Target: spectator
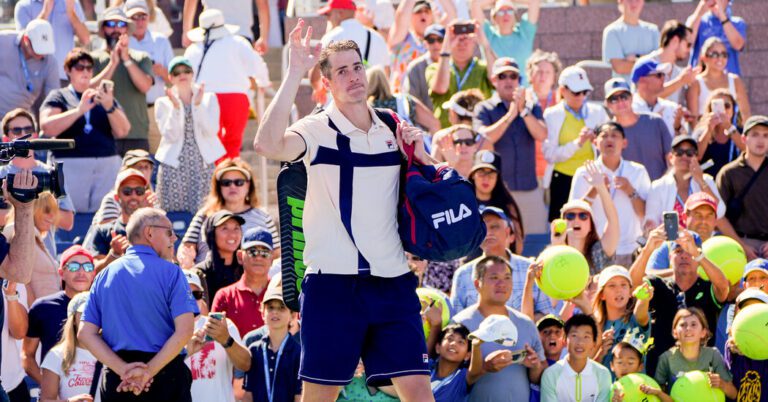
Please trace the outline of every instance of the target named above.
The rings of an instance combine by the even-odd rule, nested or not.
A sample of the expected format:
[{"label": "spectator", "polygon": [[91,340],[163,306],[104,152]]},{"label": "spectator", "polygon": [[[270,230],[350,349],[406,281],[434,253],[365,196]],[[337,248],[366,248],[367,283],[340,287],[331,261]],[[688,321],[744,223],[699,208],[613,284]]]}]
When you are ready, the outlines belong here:
[{"label": "spectator", "polygon": [[[608,189],[618,215],[622,219],[619,228],[619,239],[614,259],[614,263],[625,266],[631,265],[633,253],[637,247],[636,241],[643,233],[643,220],[645,216],[646,200],[649,196],[651,182],[645,169],[641,164],[623,159],[622,155],[627,146],[623,128],[615,122],[609,122],[601,125],[596,129],[596,138],[595,143],[600,154],[596,162],[597,167],[608,179]],[[600,197],[595,198],[595,191],[588,182],[588,169],[584,166],[577,169],[572,185],[569,200],[588,198],[594,212],[595,228],[605,228],[608,222],[607,210],[604,206]]]},{"label": "spectator", "polygon": [[226,210],[219,210],[207,219],[203,229],[208,247],[210,251],[202,262],[196,265],[192,269],[201,279],[206,296],[206,302],[210,304],[214,299],[219,290],[239,281],[243,274],[243,265],[237,258],[237,253],[240,249],[242,238],[242,225],[246,222],[243,218]]},{"label": "spectator", "polygon": [[458,172],[463,177],[468,177],[473,165],[475,154],[479,147],[478,141],[483,137],[474,131],[471,126],[463,124],[450,126],[445,133],[441,135],[437,147],[432,150],[433,155],[437,156],[437,152],[447,164]]},{"label": "spectator", "polygon": [[148,31],[161,35],[167,38],[172,36],[174,31],[170,23],[161,8],[157,6],[157,2],[154,0],[112,0],[112,5],[118,6],[122,5],[126,12],[129,8],[133,8],[134,4],[145,2],[147,6],[148,14]]},{"label": "spectator", "polygon": [[[513,279],[511,295],[505,302],[510,307],[518,311],[522,310],[525,298],[523,293],[528,266],[532,263],[530,259],[517,255],[508,249],[509,245],[514,241],[515,233],[507,216],[500,208],[489,206],[481,210],[482,216],[488,230],[486,237],[481,245],[483,253],[480,257],[463,265],[455,272],[451,289],[451,304],[456,312],[460,312],[473,306],[478,301],[479,293],[474,282],[478,264],[489,256],[503,258],[510,267]],[[549,299],[535,286],[532,290],[530,300],[533,300],[533,310],[542,314],[550,313],[552,309]]]},{"label": "spectator", "polygon": [[30,304],[26,288],[23,284],[3,280],[2,292],[3,300],[0,301],[3,311],[0,346],[3,352],[2,360],[1,381],[2,385],[7,391],[11,402],[28,402],[30,395],[25,379],[26,375],[22,364],[21,353],[22,341],[26,333],[29,323],[28,313]]},{"label": "spectator", "polygon": [[166,95],[157,100],[154,118],[162,134],[156,157],[160,164],[158,171],[158,196],[162,209],[169,211],[187,211],[194,214],[201,206],[210,189],[210,182],[213,174],[215,161],[225,155],[226,151],[217,136],[219,117],[219,104],[214,94],[205,92],[204,85],[194,85],[194,69],[189,59],[177,57],[170,61],[168,70],[173,87],[165,90]]},{"label": "spectator", "polygon": [[[680,231],[677,240],[671,245],[670,258],[673,275],[665,279],[655,276],[648,278],[653,289],[653,297],[650,302],[650,311],[653,322],[651,334],[654,340],[654,348],[650,349],[647,355],[646,366],[646,373],[656,373],[656,367],[660,355],[675,344],[675,340],[672,336],[674,314],[678,309],[694,307],[701,309],[705,315],[707,326],[714,329],[721,304],[728,296],[730,285],[722,271],[704,256],[696,246],[692,235],[686,231]],[[645,268],[652,251],[659,247],[667,239],[662,225],[650,232],[647,242],[630,269],[633,289],[643,283]],[[699,265],[711,281],[706,281],[698,276],[697,269]],[[710,338],[708,345],[712,346],[714,340]]]},{"label": "spectator", "polygon": [[707,372],[711,387],[721,389],[729,399],[736,399],[737,391],[732,382],[732,376],[725,364],[723,357],[716,348],[706,346],[707,342],[713,336],[704,313],[696,307],[678,309],[672,324],[673,332],[676,345],[663,353],[660,357],[654,376],[656,381],[666,390],[670,390],[681,372],[697,370]]},{"label": "spectator", "polygon": [[88,291],[92,284],[95,273],[92,255],[78,244],[65,250],[61,257],[59,272],[64,290],[39,299],[33,303],[29,311],[29,327],[22,344],[22,363],[25,371],[36,383],[43,384],[43,373],[36,357],[38,350],[40,354],[40,361],[44,361],[50,349],[58,343],[62,335],[62,329],[67,318],[67,309],[70,302],[77,294]]},{"label": "spectator", "polygon": [[[35,229],[35,245],[32,263],[33,274],[28,286],[29,301],[33,302],[38,299],[61,291],[61,279],[57,271],[58,265],[56,257],[49,252],[43,240],[49,233],[54,231],[58,210],[56,199],[51,193],[46,191],[39,194],[37,199],[33,200],[33,218]],[[3,227],[3,234],[13,246],[15,234],[15,224],[11,223]]]},{"label": "spectator", "polygon": [[690,64],[694,66],[698,63],[701,53],[705,53],[704,44],[709,38],[715,37],[726,44],[728,56],[727,70],[731,73],[741,75],[740,67],[738,58],[739,54],[746,46],[747,26],[745,21],[741,17],[733,16],[731,8],[732,0],[700,0],[693,14],[688,17],[686,25],[692,29],[694,41]]},{"label": "spectator", "polygon": [[235,398],[233,386],[233,372],[235,368],[239,370],[249,370],[251,363],[250,353],[243,345],[235,323],[224,314],[221,320],[210,315],[204,298],[197,299],[196,294],[204,293],[201,279],[191,271],[184,271],[192,293],[196,299],[200,314],[195,320],[195,332],[186,347],[188,354],[185,359],[185,363],[190,369],[192,377],[192,402],[218,401],[225,402],[234,402]]},{"label": "spectator", "polygon": [[537,326],[545,354],[547,365],[551,366],[561,359],[565,346],[566,339],[563,320],[553,314],[549,314],[537,321]]},{"label": "spectator", "polygon": [[608,117],[603,108],[586,102],[587,96],[593,89],[585,72],[581,67],[571,66],[561,72],[558,80],[560,103],[545,110],[544,117],[547,128],[547,138],[542,147],[543,154],[548,163],[543,182],[543,188],[550,189],[550,197],[548,222],[558,218],[560,209],[567,201],[573,177],[577,168],[583,165],[585,161],[594,159],[596,152],[592,142],[595,136],[591,129],[607,121]]},{"label": "spectator", "polygon": [[[449,127],[448,113],[438,106],[449,100],[454,93],[467,89],[476,88],[482,92],[484,98],[490,97],[492,90],[490,79],[492,75],[486,66],[494,64],[495,57],[483,32],[478,30],[478,24],[472,20],[468,22],[455,22],[448,26],[440,55],[440,61],[427,67],[425,74],[430,90],[430,96],[435,107],[435,115],[440,121],[443,128]],[[474,24],[475,33],[456,33],[457,26],[461,27],[468,24]],[[476,49],[476,44],[480,44],[485,53],[485,62],[474,56]]]},{"label": "spectator", "polygon": [[671,168],[664,176],[652,182],[646,206],[644,228],[648,230],[661,224],[663,220],[663,212],[668,211],[677,211],[680,227],[686,228],[685,203],[692,194],[697,192],[702,191],[719,200],[717,211],[717,218],[723,217],[726,211],[726,207],[722,200],[712,177],[703,173],[697,160],[697,142],[691,136],[676,136],[672,143],[672,150],[668,157]]},{"label": "spectator", "polygon": [[[53,0],[38,1],[34,0],[21,0],[14,6],[14,13],[15,29],[20,32],[30,28],[30,23],[37,19],[47,21],[53,31],[47,31],[49,39],[53,41],[51,49],[56,61],[60,62],[66,59],[68,54],[74,47],[74,39],[77,38],[81,46],[85,47],[90,44],[90,33],[84,22],[85,18],[83,9],[79,1],[64,2]],[[68,75],[60,65],[55,67],[62,85],[68,80]],[[32,105],[24,106],[20,105],[16,107],[28,108]],[[2,110],[3,115],[8,110]]]},{"label": "spectator", "polygon": [[387,38],[387,44],[392,54],[393,61],[388,64],[392,69],[390,81],[393,93],[403,92],[400,86],[405,77],[407,67],[411,62],[427,52],[425,40],[426,28],[434,23],[434,18],[430,2],[426,0],[405,0],[400,2],[395,13],[394,23],[389,31]]},{"label": "spectator", "polygon": [[424,40],[427,51],[422,55],[409,63],[407,67],[405,75],[403,76],[402,91],[409,93],[423,103],[429,110],[434,110],[434,106],[429,95],[429,88],[427,84],[425,73],[428,66],[439,61],[439,55],[445,35],[445,27],[438,24],[433,24],[424,29]]},{"label": "spectator", "polygon": [[768,258],[768,236],[764,226],[768,219],[768,209],[763,201],[767,195],[763,191],[768,188],[768,175],[761,174],[765,168],[766,153],[768,149],[768,116],[756,115],[746,121],[742,138],[746,145],[746,151],[736,159],[723,167],[717,175],[717,187],[728,210],[726,216],[738,235],[749,260],[757,257]]},{"label": "spectator", "polygon": [[[184,355],[180,354],[192,335],[194,327],[194,317],[199,311],[183,273],[179,267],[169,262],[173,257],[173,243],[176,238],[170,222],[160,209],[142,208],[132,215],[127,226],[127,238],[131,244],[124,257],[115,262],[95,280],[84,311],[78,333],[78,340],[105,366],[100,389],[100,399],[104,401],[139,400],[190,401],[191,373],[184,363]],[[120,390],[131,391],[136,395],[121,396]],[[151,378],[153,382],[149,390],[145,390]]]},{"label": "spectator", "polygon": [[377,65],[367,70],[368,88],[368,101],[371,106],[375,108],[384,108],[389,109],[397,113],[400,118],[412,125],[417,125],[425,128],[429,133],[434,133],[440,130],[440,123],[434,116],[431,109],[429,109],[416,98],[407,93],[393,93],[386,75],[383,69]]},{"label": "spectator", "polygon": [[291,320],[291,312],[284,303],[281,288],[276,287],[266,290],[261,308],[263,321],[268,328],[266,336],[248,347],[251,355],[250,370],[245,374],[244,389],[251,394],[254,401],[277,401],[282,402],[297,401],[301,398],[302,386],[298,376],[301,356],[302,352],[300,344],[295,341],[288,331]]},{"label": "spectator", "polygon": [[54,48],[52,27],[46,20],[33,20],[25,28],[18,31],[3,31],[0,35],[0,51],[4,56],[4,67],[0,73],[0,85],[4,90],[4,94],[0,101],[0,115],[4,115],[17,108],[31,110],[39,99],[54,90],[60,88],[57,70],[57,59],[53,57]]},{"label": "spectator", "polygon": [[150,30],[150,16],[154,11],[145,0],[130,0],[125,3],[124,8],[126,15],[133,23],[134,28],[129,41],[130,48],[142,51],[148,54],[152,62],[152,74],[153,83],[151,87],[146,93],[147,110],[149,118],[148,138],[150,142],[150,150],[155,153],[160,140],[160,133],[154,118],[154,105],[158,98],[163,96],[166,84],[170,83],[168,66],[174,55],[173,50],[167,36]]},{"label": "spectator", "polygon": [[710,93],[721,88],[727,89],[736,99],[740,108],[739,112],[744,119],[750,118],[751,110],[745,85],[742,79],[736,74],[726,69],[729,55],[724,42],[717,38],[709,38],[702,46],[702,52],[700,56],[702,72],[696,76],[696,80],[691,84],[687,96],[687,102],[690,109],[698,118],[703,115]]},{"label": "spectator", "polygon": [[[268,49],[267,40],[272,22],[279,23],[279,21],[271,21],[269,9],[269,4],[267,0],[202,0],[204,11],[212,9],[220,10],[224,20],[235,27],[232,33],[245,38],[249,43],[253,43],[254,50],[261,54],[265,54]],[[184,1],[183,16],[182,47],[189,47],[195,41],[186,34],[193,30],[194,18],[200,1],[196,0]],[[252,29],[254,24],[258,25],[259,36],[255,39]],[[258,21],[254,21],[253,7],[255,3]]]},{"label": "spectator", "polygon": [[92,383],[98,381],[100,373],[96,371],[97,361],[90,351],[82,347],[77,339],[77,331],[88,296],[85,292],[76,295],[69,303],[67,307],[67,317],[62,329],[61,340],[50,351],[46,356],[41,366],[43,373],[40,396],[41,402],[66,400],[76,402],[93,400],[90,394]]},{"label": "spectator", "polygon": [[234,34],[238,32],[238,26],[226,24],[222,12],[217,9],[206,9],[199,17],[199,27],[188,32],[187,36],[193,42],[183,54],[195,68],[195,82],[204,83],[209,91],[216,94],[220,111],[218,136],[226,150],[226,158],[239,158],[243,135],[249,117],[250,105],[248,91],[252,88],[268,86],[269,79],[265,64],[261,58],[251,47],[247,40]]},{"label": "spectator", "polygon": [[[705,162],[711,160],[714,164],[704,172],[714,177],[718,176],[718,172],[728,163],[738,158],[740,154],[746,150],[746,146],[742,138],[739,128],[742,124],[741,116],[736,111],[738,107],[734,96],[728,90],[721,88],[711,93],[707,102],[701,119],[692,134],[698,141],[698,160]],[[723,110],[713,110],[713,102],[722,102]]]},{"label": "spectator", "polygon": [[695,75],[701,70],[688,66],[681,68],[677,62],[684,62],[687,66],[694,38],[691,29],[678,20],[668,20],[663,25],[660,36],[660,47],[647,55],[637,60],[635,64],[641,63],[647,60],[651,60],[659,64],[670,64],[671,72],[665,76],[664,88],[658,96],[679,104],[684,100],[681,96],[682,89],[694,83]]},{"label": "spectator", "polygon": [[[731,335],[728,344],[731,348],[725,352],[725,360],[728,368],[732,374],[734,386],[741,395],[751,393],[758,384],[763,390],[768,384],[765,374],[767,369],[765,360],[759,360],[751,359],[741,354],[736,347]],[[737,312],[750,305],[764,303],[768,303],[768,295],[762,290],[753,289],[751,290],[746,290],[739,295],[736,300],[736,304],[738,308]],[[756,372],[759,376],[754,376]]]},{"label": "spectator", "polygon": [[[360,49],[364,65],[368,67],[379,66],[388,70],[390,63],[390,55],[386,39],[377,32],[367,28],[354,18],[356,6],[352,0],[332,0],[324,7],[318,10],[318,14],[324,15],[332,27],[322,36],[321,41],[323,47],[327,47],[329,43],[345,40],[355,41]],[[313,77],[319,78],[319,75],[313,73]]]},{"label": "spectator", "polygon": [[133,21],[127,17],[121,7],[111,7],[104,12],[98,25],[99,29],[99,35],[105,39],[105,47],[93,53],[94,72],[95,76],[91,80],[91,86],[101,86],[104,80],[110,80],[114,82],[115,95],[131,124],[127,137],[118,139],[117,144],[118,153],[123,156],[128,149],[149,149],[148,135],[149,123],[147,111],[147,93],[153,86],[152,61],[147,53],[130,47],[130,35],[135,28]]},{"label": "spectator", "polygon": [[[526,72],[529,78],[530,86],[530,94],[543,112],[548,108],[554,106],[559,102],[559,97],[556,86],[557,79],[562,69],[562,64],[557,54],[553,52],[544,52],[537,48],[529,58],[526,67]],[[542,150],[543,141],[536,140],[536,175],[537,179],[540,184],[545,174],[547,163]]]},{"label": "spectator", "polygon": [[97,210],[98,203],[111,188],[113,178],[117,175],[120,165],[120,158],[117,154],[115,138],[122,138],[128,135],[131,124],[119,104],[114,98],[114,91],[107,85],[100,85],[98,89],[90,88],[94,65],[94,61],[90,54],[79,48],[74,48],[63,62],[71,83],[68,87],[50,92],[43,103],[40,114],[41,127],[46,137],[53,137],[61,139],[75,139],[75,149],[50,151],[56,161],[64,163],[63,172],[65,177],[77,177],[79,180],[69,180],[67,188],[77,212],[93,212]]},{"label": "spectator", "polygon": [[[430,149],[433,158],[439,161],[444,161],[447,159],[443,155],[439,145],[445,136],[450,136],[455,129],[451,127],[458,125],[465,125],[472,126],[476,106],[483,101],[484,97],[483,93],[479,90],[474,88],[458,92],[452,95],[448,101],[442,103],[439,107],[447,111],[450,126],[439,131],[432,136]],[[481,147],[487,145],[482,138],[478,138],[481,143]],[[450,143],[446,142],[444,146],[448,147]]]},{"label": "spectator", "polygon": [[130,218],[138,209],[147,205],[147,196],[146,189],[148,183],[145,177],[137,170],[129,168],[121,171],[118,175],[115,184],[115,198],[121,206],[120,217],[112,222],[91,226],[84,240],[84,247],[90,251],[95,257],[96,272],[99,272],[124,254],[129,246],[126,230]]},{"label": "spectator", "polygon": [[594,319],[588,315],[577,314],[565,321],[565,331],[568,353],[566,357],[546,369],[542,375],[541,388],[541,402],[547,402],[580,401],[586,398],[599,402],[609,402],[609,393],[611,386],[611,376],[608,369],[590,358],[591,352],[597,345],[597,327]]},{"label": "spectator", "polygon": [[661,41],[658,27],[654,24],[639,19],[644,6],[645,0],[617,0],[619,11],[621,15],[618,19],[604,28],[602,38],[602,60],[611,65],[614,77],[620,76],[628,79],[636,59],[653,51]]},{"label": "spectator", "polygon": [[[431,361],[431,376],[432,389],[436,402],[448,402],[466,399],[472,386],[478,377],[471,372],[471,368],[482,369],[482,363],[478,363],[482,358],[480,348],[481,340],[469,339],[469,330],[461,324],[451,324],[442,330],[436,340],[436,353],[438,357]],[[472,356],[476,361],[473,368],[471,361]],[[466,367],[468,362],[471,367]],[[477,341],[477,345],[472,344]]]},{"label": "spectator", "polygon": [[523,252],[525,233],[521,211],[511,193],[503,180],[499,180],[499,173],[501,169],[501,159],[497,152],[482,150],[476,153],[475,162],[468,176],[468,180],[474,185],[476,197],[481,208],[485,206],[492,206],[501,209],[510,219],[512,232],[515,234],[510,249],[520,256]]},{"label": "spectator", "polygon": [[[146,191],[147,197],[147,202],[156,207],[160,205],[156,194],[152,192],[151,183],[153,177],[155,161],[147,151],[142,149],[134,149],[126,152],[122,160],[120,170],[133,169],[137,170],[142,173],[148,183]],[[99,208],[93,218],[92,225],[111,222],[120,217],[121,213],[121,207],[116,197],[117,193],[112,187],[109,192],[102,198]]]},{"label": "spectator", "polygon": [[478,302],[468,307],[453,317],[452,321],[465,326],[471,331],[477,330],[484,319],[493,314],[508,316],[517,329],[517,336],[516,350],[522,349],[526,350],[526,357],[514,364],[512,347],[493,342],[485,342],[480,345],[483,361],[481,373],[483,374],[470,391],[469,401],[516,401],[529,399],[529,384],[539,382],[543,368],[544,357],[542,345],[534,323],[525,315],[507,305],[512,293],[514,283],[512,266],[503,257],[487,256],[476,262],[473,275],[479,296]]},{"label": "spectator", "polygon": [[183,239],[178,254],[178,258],[183,269],[191,266],[205,258],[209,250],[208,246],[201,232],[207,217],[222,209],[230,211],[244,219],[243,230],[246,231],[255,227],[266,229],[273,235],[273,243],[276,250],[275,255],[279,256],[279,238],[276,226],[270,215],[258,208],[259,203],[256,194],[255,180],[250,166],[242,160],[226,160],[218,164],[211,179],[211,189],[205,204],[195,215]]},{"label": "spectator", "polygon": [[632,70],[631,78],[636,90],[632,98],[632,109],[637,113],[656,113],[664,120],[670,135],[687,134],[687,130],[683,125],[684,110],[681,106],[674,102],[661,97],[666,77],[672,73],[672,65],[658,63],[649,58],[641,58],[635,64]]},{"label": "spectator", "polygon": [[238,263],[243,267],[242,277],[235,283],[222,288],[216,293],[212,303],[212,312],[224,312],[235,325],[242,335],[265,325],[260,313],[261,306],[269,280],[268,274],[273,260],[272,253],[273,249],[272,236],[268,231],[258,228],[252,228],[244,234],[242,244],[236,255]]},{"label": "spectator", "polygon": [[522,213],[526,216],[526,231],[530,233],[546,233],[546,210],[543,201],[545,192],[539,187],[536,176],[535,150],[537,141],[544,141],[548,135],[541,108],[537,104],[527,101],[527,91],[521,87],[521,70],[515,60],[507,57],[500,57],[494,63],[491,81],[497,91],[490,99],[479,104],[475,110],[474,125],[487,141],[492,144],[494,150],[504,156],[502,161],[503,182],[510,190],[512,196],[523,209]]},{"label": "spectator", "polygon": [[[490,48],[496,57],[511,58],[524,67],[532,53],[540,12],[540,0],[527,0],[527,12],[523,14],[519,21],[515,14],[517,6],[512,0],[470,0],[470,15],[479,25],[490,44]],[[518,71],[521,86],[528,86],[529,79],[524,69]],[[491,8],[490,15],[491,21],[486,20],[484,9]]]},{"label": "spectator", "polygon": [[605,104],[613,116],[613,120],[624,128],[625,136],[628,142],[628,146],[623,155],[625,159],[639,163],[645,166],[651,180],[659,179],[667,170],[666,155],[670,152],[669,144],[673,137],[669,131],[664,120],[656,114],[642,113],[636,113],[632,107],[632,95],[629,83],[622,78],[614,78],[605,83]]},{"label": "spectator", "polygon": [[[613,264],[620,238],[620,229],[619,218],[616,207],[606,183],[607,176],[595,162],[589,161],[584,165],[584,177],[588,186],[595,190],[589,190],[585,199],[574,199],[561,206],[561,218],[567,220],[567,230],[559,234],[554,228],[554,222],[552,223],[551,238],[551,245],[564,244],[575,248],[585,256],[590,268],[590,275],[595,275],[599,273],[606,267]],[[607,220],[603,230],[599,231],[595,221],[593,209],[587,199],[594,196],[595,191],[598,197]]]}]

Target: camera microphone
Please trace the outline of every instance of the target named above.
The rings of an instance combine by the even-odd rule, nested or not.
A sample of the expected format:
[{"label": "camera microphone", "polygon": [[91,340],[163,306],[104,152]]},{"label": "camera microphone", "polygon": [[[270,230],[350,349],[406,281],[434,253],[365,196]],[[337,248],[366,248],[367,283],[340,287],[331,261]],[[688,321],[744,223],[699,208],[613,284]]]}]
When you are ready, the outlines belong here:
[{"label": "camera microphone", "polygon": [[20,151],[33,150],[48,150],[71,149],[75,148],[75,141],[68,139],[33,139],[31,140],[18,140],[12,142],[14,148]]}]

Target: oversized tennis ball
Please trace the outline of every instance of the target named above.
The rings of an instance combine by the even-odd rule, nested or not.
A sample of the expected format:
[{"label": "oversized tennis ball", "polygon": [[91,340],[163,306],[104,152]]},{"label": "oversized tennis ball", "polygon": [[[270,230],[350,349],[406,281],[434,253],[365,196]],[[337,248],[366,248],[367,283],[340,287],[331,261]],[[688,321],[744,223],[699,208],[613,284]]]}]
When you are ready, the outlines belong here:
[{"label": "oversized tennis ball", "polygon": [[[439,306],[442,310],[442,321],[441,328],[447,326],[450,321],[451,315],[450,301],[447,295],[437,289],[420,287],[416,289],[417,294],[420,300],[422,313],[427,310],[430,306],[435,307]],[[425,316],[422,314],[423,327],[425,335],[425,339],[429,337],[430,331],[430,325]]]},{"label": "oversized tennis ball", "polygon": [[619,390],[623,393],[624,398],[623,399],[624,402],[660,402],[659,398],[653,395],[648,395],[640,391],[639,387],[642,383],[657,389],[661,389],[658,383],[652,378],[642,373],[632,373],[626,375],[614,383],[614,387],[611,387],[610,398],[612,401],[615,388]]},{"label": "oversized tennis ball", "polygon": [[[702,251],[707,259],[709,260],[722,270],[732,286],[741,280],[747,260],[744,250],[738,242],[726,236],[714,236],[703,243],[702,247]],[[698,274],[702,279],[709,280],[701,265],[698,269]]]},{"label": "oversized tennis ball", "polygon": [[553,220],[554,226],[554,231],[556,234],[560,234],[564,233],[567,229],[567,222],[563,219],[558,218],[558,219]]},{"label": "oversized tennis ball", "polygon": [[589,277],[589,267],[586,259],[579,251],[572,247],[563,245],[557,245],[549,247],[543,251],[539,257],[543,264],[541,276],[537,281],[539,288],[546,294],[554,299],[565,300],[570,299],[580,294],[586,287]]},{"label": "oversized tennis ball", "polygon": [[717,402],[725,402],[725,396],[722,390],[718,388],[714,388],[710,387],[707,374],[701,371],[690,371],[679,377],[672,387],[670,395],[674,401]]},{"label": "oversized tennis ball", "polygon": [[736,345],[744,356],[754,360],[764,360],[768,359],[768,304],[752,304],[740,310],[733,321],[732,332]]}]

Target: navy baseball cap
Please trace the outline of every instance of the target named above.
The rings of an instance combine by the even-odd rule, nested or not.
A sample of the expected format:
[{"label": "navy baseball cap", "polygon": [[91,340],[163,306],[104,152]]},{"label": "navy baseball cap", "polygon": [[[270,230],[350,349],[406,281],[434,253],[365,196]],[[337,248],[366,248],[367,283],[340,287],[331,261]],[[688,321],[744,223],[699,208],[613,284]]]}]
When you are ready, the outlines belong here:
[{"label": "navy baseball cap", "polygon": [[481,216],[487,214],[492,214],[507,222],[510,222],[510,220],[506,214],[503,210],[497,207],[491,206],[482,206],[480,209]]},{"label": "navy baseball cap", "polygon": [[625,79],[620,77],[616,77],[611,79],[606,82],[604,86],[605,98],[606,100],[616,93],[625,91],[631,93],[631,87],[629,83]]},{"label": "navy baseball cap", "polygon": [[436,35],[442,38],[444,38],[446,32],[445,27],[439,24],[432,24],[427,27],[424,32],[424,36],[425,38],[429,36],[430,35]]},{"label": "navy baseball cap", "polygon": [[243,237],[242,245],[242,249],[248,249],[257,246],[262,246],[268,248],[269,250],[273,250],[273,245],[272,234],[266,230],[259,228],[254,228],[247,230]]},{"label": "navy baseball cap", "polygon": [[636,84],[639,80],[639,79],[652,74],[658,73],[662,73],[666,75],[670,74],[672,70],[671,64],[667,63],[659,63],[650,58],[642,58],[634,64],[631,74],[631,81]]}]

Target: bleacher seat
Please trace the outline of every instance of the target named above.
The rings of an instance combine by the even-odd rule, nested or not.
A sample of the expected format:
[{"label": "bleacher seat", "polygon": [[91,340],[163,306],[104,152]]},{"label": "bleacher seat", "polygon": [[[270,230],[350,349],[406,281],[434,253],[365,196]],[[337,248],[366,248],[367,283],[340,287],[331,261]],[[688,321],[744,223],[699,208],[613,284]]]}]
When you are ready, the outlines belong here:
[{"label": "bleacher seat", "polygon": [[537,257],[550,242],[550,236],[547,232],[547,234],[526,234],[524,244],[523,255],[527,257],[531,257],[533,258]]},{"label": "bleacher seat", "polygon": [[56,231],[56,239],[57,243],[83,244],[82,243],[94,217],[95,213],[83,213],[77,212],[74,217],[74,222],[72,230],[66,231],[60,229]]},{"label": "bleacher seat", "polygon": [[165,213],[171,222],[173,229],[176,234],[178,238],[175,245],[177,249],[180,244],[181,240],[188,228],[193,216],[190,212],[184,211],[173,211]]}]

